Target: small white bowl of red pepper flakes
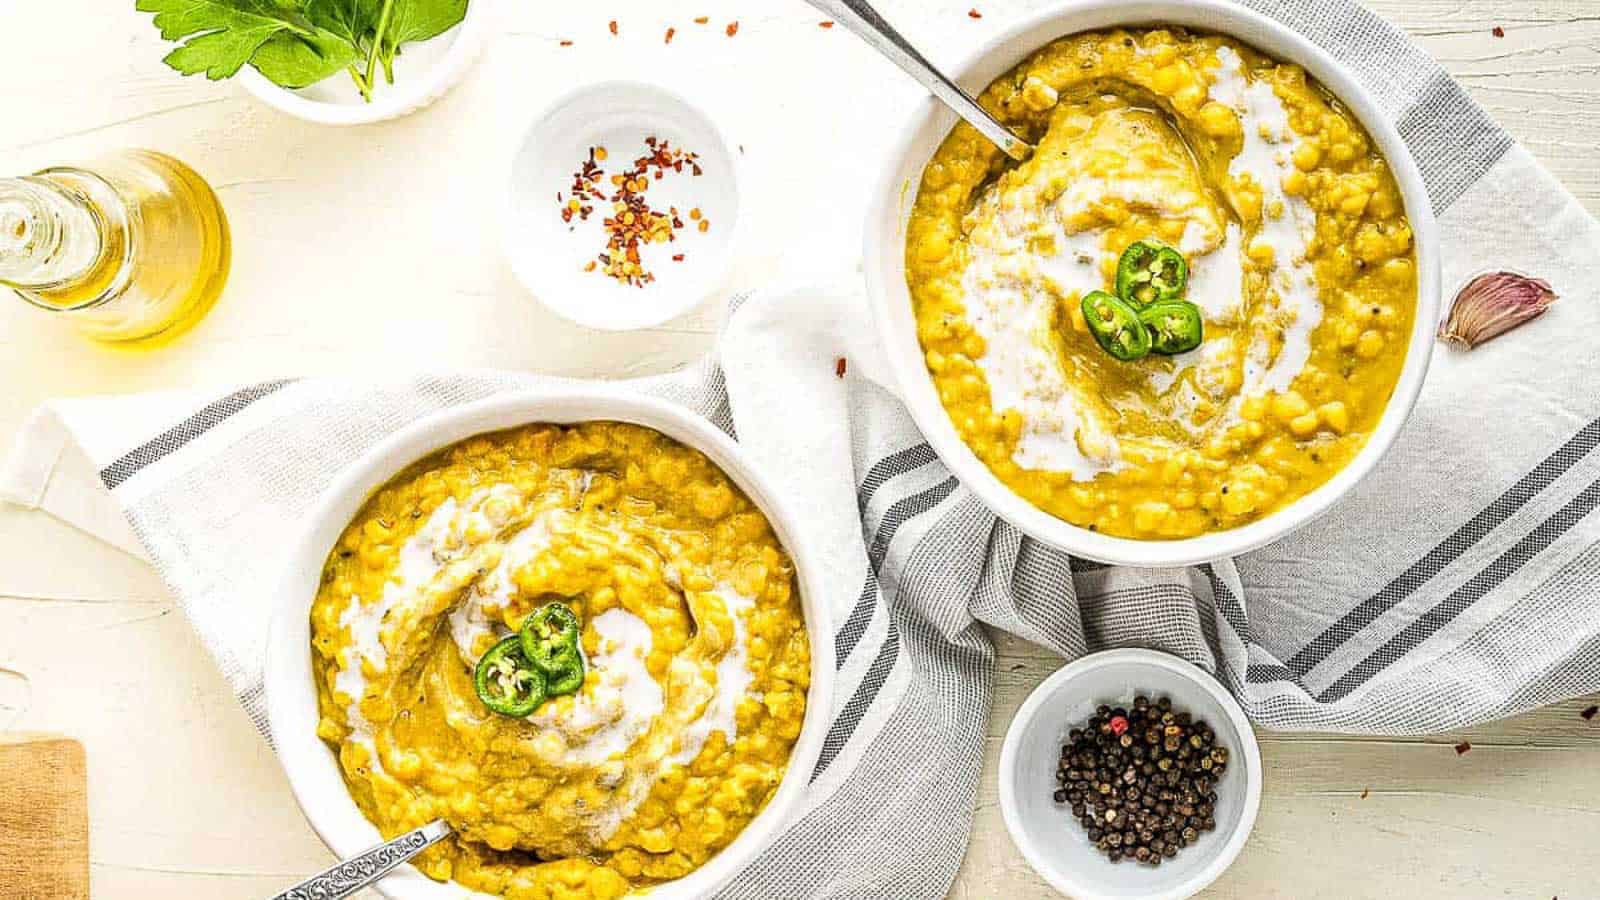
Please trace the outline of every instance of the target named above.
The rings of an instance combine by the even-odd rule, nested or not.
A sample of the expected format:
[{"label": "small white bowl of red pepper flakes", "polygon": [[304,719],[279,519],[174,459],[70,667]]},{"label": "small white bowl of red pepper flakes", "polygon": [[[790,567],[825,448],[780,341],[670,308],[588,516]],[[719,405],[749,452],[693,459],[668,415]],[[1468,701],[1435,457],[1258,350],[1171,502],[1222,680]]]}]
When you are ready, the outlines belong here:
[{"label": "small white bowl of red pepper flakes", "polygon": [[551,310],[575,323],[600,330],[619,331],[657,326],[689,312],[724,286],[730,270],[740,209],[737,155],[710,117],[699,107],[672,91],[645,83],[617,81],[584,86],[562,98],[539,116],[518,145],[512,160],[503,228],[505,254],[518,280]]}]

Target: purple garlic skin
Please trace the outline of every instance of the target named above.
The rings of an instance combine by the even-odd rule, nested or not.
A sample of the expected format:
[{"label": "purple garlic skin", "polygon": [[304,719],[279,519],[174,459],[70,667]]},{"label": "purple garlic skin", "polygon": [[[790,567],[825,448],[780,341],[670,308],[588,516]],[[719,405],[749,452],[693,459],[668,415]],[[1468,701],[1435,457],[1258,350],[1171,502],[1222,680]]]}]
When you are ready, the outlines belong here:
[{"label": "purple garlic skin", "polygon": [[1504,271],[1481,275],[1469,282],[1456,296],[1448,317],[1440,326],[1438,337],[1445,342],[1470,350],[1542,315],[1559,298],[1552,286],[1543,280]]}]

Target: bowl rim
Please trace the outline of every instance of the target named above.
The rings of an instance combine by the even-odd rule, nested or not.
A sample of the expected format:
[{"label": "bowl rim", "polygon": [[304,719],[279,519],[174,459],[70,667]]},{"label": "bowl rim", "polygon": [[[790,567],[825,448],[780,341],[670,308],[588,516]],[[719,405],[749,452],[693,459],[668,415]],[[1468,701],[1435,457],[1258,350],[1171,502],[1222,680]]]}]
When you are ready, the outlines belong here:
[{"label": "bowl rim", "polygon": [[[651,888],[650,894],[662,900],[682,900],[707,895],[740,871],[771,842],[805,802],[808,782],[826,737],[834,687],[832,618],[820,578],[818,550],[788,503],[734,441],[698,413],[667,400],[627,392],[606,384],[518,390],[431,414],[394,433],[347,465],[318,499],[286,563],[269,632],[263,684],[273,747],[301,810],[324,844],[341,860],[382,842],[378,833],[352,800],[331,750],[315,733],[319,715],[312,671],[309,612],[327,553],[369,495],[414,461],[473,436],[541,422],[620,421],[650,427],[706,454],[763,511],[795,565],[811,648],[811,682],[804,721],[780,785],[767,804],[734,841],[689,875]],[[456,882],[436,883],[408,864],[377,884],[378,891],[392,900],[428,900],[480,896]]]},{"label": "bowl rim", "polygon": [[242,67],[236,76],[245,90],[255,98],[279,111],[304,121],[331,126],[354,126],[387,121],[417,112],[439,99],[461,81],[476,61],[489,37],[495,0],[473,0],[468,5],[464,18],[453,30],[430,40],[437,40],[449,35],[450,43],[443,56],[426,69],[401,82],[387,84],[367,103],[338,103],[311,98],[272,82],[249,65]]},{"label": "bowl rim", "polygon": [[[518,283],[544,307],[568,322],[598,331],[627,332],[657,327],[693,311],[727,284],[739,254],[747,219],[744,192],[746,159],[711,109],[674,86],[632,78],[615,78],[577,84],[538,109],[526,128],[519,130],[503,164],[504,196],[500,204],[498,228],[501,252]],[[543,256],[529,253],[526,246],[517,242],[512,223],[521,209],[518,193],[511,189],[523,148],[538,138],[555,115],[574,103],[588,101],[592,95],[600,97],[619,91],[644,91],[676,105],[699,122],[716,141],[720,155],[728,161],[727,180],[734,205],[733,222],[718,226],[728,235],[712,275],[698,288],[668,294],[646,313],[629,316],[588,315],[587,310],[605,305],[554,302],[560,291],[553,291],[542,274],[549,268],[541,263]]]},{"label": "bowl rim", "polygon": [[[1441,257],[1437,222],[1421,172],[1393,122],[1344,65],[1303,36],[1275,20],[1227,0],[1064,0],[1012,23],[950,67],[952,76],[970,90],[980,90],[1052,40],[1103,28],[1176,25],[1224,35],[1303,68],[1348,107],[1372,137],[1396,178],[1413,231],[1418,269],[1417,305],[1406,361],[1379,424],[1355,458],[1316,489],[1283,508],[1238,528],[1177,540],[1143,540],[1107,536],[1066,522],[1031,504],[1002,483],[959,437],[932,386],[914,330],[907,328],[911,302],[904,274],[906,212],[920,187],[905,171],[911,161],[920,173],[955,117],[930,97],[915,107],[893,144],[870,202],[865,235],[865,270],[870,305],[894,384],[919,429],[956,476],[992,510],[1033,538],[1073,554],[1106,563],[1142,567],[1178,567],[1232,557],[1276,541],[1327,512],[1373,470],[1391,448],[1415,406],[1430,365],[1441,300]],[[1058,25],[1054,36],[1039,44],[1022,38]],[[937,128],[930,143],[924,132]]]},{"label": "bowl rim", "polygon": [[1236,698],[1211,674],[1182,658],[1165,652],[1140,648],[1125,648],[1088,654],[1059,668],[1030,693],[1008,726],[999,763],[999,794],[1002,816],[1012,841],[1035,873],[1065,895],[1081,900],[1093,900],[1098,896],[1093,889],[1075,881],[1053,877],[1044,866],[1044,855],[1026,837],[1016,799],[1018,792],[1017,753],[1025,727],[1042,712],[1045,702],[1067,683],[1100,668],[1124,664],[1160,669],[1194,684],[1218,702],[1238,736],[1240,745],[1236,752],[1243,760],[1245,803],[1237,826],[1212,861],[1201,871],[1168,891],[1150,895],[1146,900],[1181,900],[1205,889],[1233,864],[1250,837],[1259,813],[1264,774],[1260,748],[1252,726]]}]

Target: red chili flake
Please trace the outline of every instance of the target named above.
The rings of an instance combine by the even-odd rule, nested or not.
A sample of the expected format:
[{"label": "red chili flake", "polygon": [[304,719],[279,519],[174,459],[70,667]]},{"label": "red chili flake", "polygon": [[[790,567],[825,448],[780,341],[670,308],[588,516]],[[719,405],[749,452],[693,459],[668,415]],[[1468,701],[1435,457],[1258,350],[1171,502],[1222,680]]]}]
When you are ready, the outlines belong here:
[{"label": "red chili flake", "polygon": [[615,36],[619,34],[619,23],[615,20],[611,20],[609,23],[609,30],[612,35]]},{"label": "red chili flake", "polygon": [[701,25],[705,25],[709,23],[710,19],[708,16],[699,16],[693,20],[696,24]]},{"label": "red chili flake", "polygon": [[1462,755],[1468,752],[1472,749],[1472,745],[1468,742],[1464,741],[1454,746],[1455,751],[1458,755]]},{"label": "red chili flake", "polygon": [[665,37],[665,43],[670,44],[672,41],[676,33],[675,27],[670,27],[666,30]]},{"label": "red chili flake", "polygon": [[[686,164],[698,168],[696,154],[682,150],[652,136],[646,139],[647,153],[637,158],[626,172],[609,175],[600,166],[609,156],[603,147],[590,148],[588,157],[574,175],[570,198],[562,206],[560,213],[564,222],[571,222],[575,216],[581,220],[589,220],[595,206],[583,203],[581,197],[606,203],[609,213],[602,221],[608,239],[605,250],[586,265],[585,271],[600,271],[622,283],[643,287],[655,280],[655,275],[646,269],[640,251],[649,244],[674,242],[683,223],[674,207],[666,214],[650,206],[645,198],[653,179],[658,181],[666,170],[681,172]],[[607,184],[614,189],[608,193],[602,186]],[[673,259],[683,261],[680,253]]]},{"label": "red chili flake", "polygon": [[1115,716],[1110,719],[1109,724],[1111,731],[1116,735],[1120,737],[1127,732],[1130,726],[1127,718],[1122,716]]},{"label": "red chili flake", "polygon": [[839,378],[844,378],[847,372],[848,364],[846,358],[841,357],[836,360],[835,369],[835,375]]},{"label": "red chili flake", "polygon": [[1504,38],[1506,34],[1504,27],[1497,26],[1492,29],[1493,36],[1497,38]]},{"label": "red chili flake", "polygon": [[726,31],[727,36],[731,38],[737,35],[739,28],[739,22],[735,21],[728,24]]},{"label": "red chili flake", "polygon": [[672,260],[675,262],[683,262],[685,259],[685,254],[680,253],[672,256]]},{"label": "red chili flake", "polygon": [[974,8],[968,12],[969,17],[975,20],[984,18],[982,14],[978,9]]},{"label": "red chili flake", "polygon": [[830,20],[826,20],[819,23],[819,27],[823,29],[832,29],[836,23]]},{"label": "red chili flake", "polygon": [[574,42],[571,40],[561,40],[558,44],[562,47],[570,47],[574,46]]},{"label": "red chili flake", "polygon": [[1589,721],[1593,720],[1598,715],[1600,715],[1600,706],[1590,706],[1581,712],[1580,715],[1584,720]]}]

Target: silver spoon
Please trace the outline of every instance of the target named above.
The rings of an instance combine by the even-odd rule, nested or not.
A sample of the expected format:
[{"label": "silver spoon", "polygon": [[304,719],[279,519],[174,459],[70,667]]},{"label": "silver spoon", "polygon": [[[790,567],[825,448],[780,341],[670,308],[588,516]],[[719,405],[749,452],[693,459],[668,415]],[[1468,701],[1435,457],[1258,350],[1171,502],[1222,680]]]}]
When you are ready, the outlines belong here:
[{"label": "silver spoon", "polygon": [[1035,149],[1018,137],[981,107],[971,95],[951,81],[937,69],[884,19],[866,0],[808,0],[813,6],[844,25],[904,70],[1010,157],[1019,161],[1027,159]]},{"label": "silver spoon", "polygon": [[443,821],[437,820],[383,844],[371,848],[275,896],[271,900],[341,900],[381,879],[429,847],[449,836],[453,829]]}]

